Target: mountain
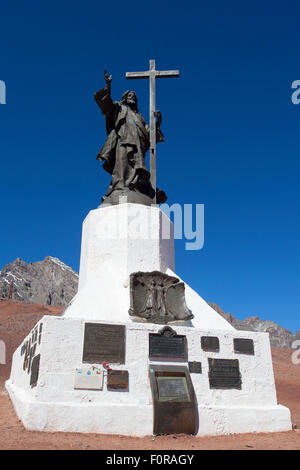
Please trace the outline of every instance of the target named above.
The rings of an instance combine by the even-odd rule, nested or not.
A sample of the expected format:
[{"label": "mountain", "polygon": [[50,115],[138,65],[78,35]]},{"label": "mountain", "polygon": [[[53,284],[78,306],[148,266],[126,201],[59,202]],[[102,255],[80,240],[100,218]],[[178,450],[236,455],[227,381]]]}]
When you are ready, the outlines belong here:
[{"label": "mountain", "polygon": [[230,313],[225,313],[218,305],[214,303],[208,302],[209,305],[231,324],[235,328],[239,330],[253,331],[260,332],[265,332],[269,333],[271,346],[279,348],[283,348],[290,349],[292,344],[296,339],[300,340],[300,331],[297,331],[295,335],[292,334],[292,332],[280,326],[276,323],[270,320],[264,321],[257,316],[250,317],[243,320],[239,320]]},{"label": "mountain", "polygon": [[19,301],[47,305],[64,306],[68,304],[77,292],[78,284],[78,274],[72,269],[57,258],[47,256],[44,260],[33,263],[26,263],[21,258],[17,258],[14,262],[7,264],[0,272],[0,297]]},{"label": "mountain", "polygon": [[[27,263],[19,258],[5,266],[0,272],[0,298],[30,303],[52,306],[66,306],[71,300],[77,292],[78,284],[78,274],[72,269],[57,258],[48,256],[44,260],[33,263]],[[244,320],[240,320],[230,313],[226,313],[215,303],[208,302],[209,305],[231,324],[236,329],[241,330],[263,332],[269,332],[270,338],[271,346],[279,348],[290,348],[294,340],[300,340],[300,331],[297,331],[295,335],[290,331],[280,326],[272,321],[263,321],[257,316],[249,317]]]}]

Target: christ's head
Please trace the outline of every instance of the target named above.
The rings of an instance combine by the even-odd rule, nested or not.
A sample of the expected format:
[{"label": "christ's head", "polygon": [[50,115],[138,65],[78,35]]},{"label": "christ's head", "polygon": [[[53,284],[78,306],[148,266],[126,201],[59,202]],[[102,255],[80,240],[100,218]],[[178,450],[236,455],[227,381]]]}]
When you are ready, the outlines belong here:
[{"label": "christ's head", "polygon": [[136,95],[134,91],[129,90],[125,92],[122,97],[121,102],[126,105],[133,109],[137,110],[137,99]]}]

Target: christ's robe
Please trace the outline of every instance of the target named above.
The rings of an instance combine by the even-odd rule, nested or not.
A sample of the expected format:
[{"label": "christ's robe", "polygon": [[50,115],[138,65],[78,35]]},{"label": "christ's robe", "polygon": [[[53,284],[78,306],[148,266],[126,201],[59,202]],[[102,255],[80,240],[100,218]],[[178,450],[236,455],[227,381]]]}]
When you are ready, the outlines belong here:
[{"label": "christ's robe", "polygon": [[[110,95],[110,87],[106,87],[95,94],[95,99],[102,112],[106,118],[106,123],[107,139],[100,151],[97,157],[98,161],[103,161],[103,168],[112,175],[112,180],[107,193],[106,197],[110,195],[116,189],[140,189],[145,187],[149,193],[150,178],[150,174],[145,164],[145,155],[150,145],[150,128],[141,114],[137,111],[133,110],[123,102],[113,102]],[[157,125],[157,141],[163,141],[163,135]]]}]

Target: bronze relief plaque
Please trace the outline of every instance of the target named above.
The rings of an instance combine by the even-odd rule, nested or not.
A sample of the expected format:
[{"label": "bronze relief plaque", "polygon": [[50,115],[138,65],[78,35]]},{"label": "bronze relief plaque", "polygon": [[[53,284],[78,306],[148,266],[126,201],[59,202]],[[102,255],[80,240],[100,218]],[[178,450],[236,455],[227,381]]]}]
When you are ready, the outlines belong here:
[{"label": "bronze relief plaque", "polygon": [[130,306],[129,313],[131,316],[144,318],[148,322],[160,324],[166,324],[170,322],[180,320],[185,321],[193,318],[193,315],[186,305],[185,294],[185,285],[177,278],[158,271],[150,272],[135,272],[130,275]]},{"label": "bronze relief plaque", "polygon": [[85,325],[83,355],[83,363],[100,363],[103,361],[110,363],[114,363],[125,364],[125,326],[123,325],[104,324],[94,323],[86,323]]},{"label": "bronze relief plaque", "polygon": [[241,379],[241,375],[239,369],[239,362],[236,358],[235,360],[229,359],[215,359],[209,358],[209,380],[210,388],[215,389],[241,389],[242,382]]},{"label": "bronze relief plaque", "polygon": [[254,355],[254,344],[252,339],[236,338],[234,340],[234,352],[243,354]]},{"label": "bronze relief plaque", "polygon": [[107,383],[107,390],[128,390],[129,386],[129,375],[127,370],[112,370],[108,372]]},{"label": "bronze relief plaque", "polygon": [[201,339],[201,346],[204,351],[215,352],[219,352],[219,339],[218,337],[208,336],[202,336]]}]

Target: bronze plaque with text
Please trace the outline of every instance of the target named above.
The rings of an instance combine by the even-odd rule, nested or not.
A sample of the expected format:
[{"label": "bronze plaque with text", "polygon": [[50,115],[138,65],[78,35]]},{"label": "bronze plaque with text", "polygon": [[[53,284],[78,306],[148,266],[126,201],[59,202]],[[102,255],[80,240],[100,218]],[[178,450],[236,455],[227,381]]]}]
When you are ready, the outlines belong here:
[{"label": "bronze plaque with text", "polygon": [[129,386],[129,376],[128,371],[124,370],[112,370],[108,372],[107,381],[107,390],[128,390]]},{"label": "bronze plaque with text", "polygon": [[123,325],[104,324],[94,323],[86,323],[84,336],[83,359],[83,363],[101,363],[103,362],[125,364],[125,326]]},{"label": "bronze plaque with text", "polygon": [[40,359],[40,355],[38,355],[33,358],[31,367],[30,386],[33,387],[37,385],[39,374]]},{"label": "bronze plaque with text", "polygon": [[240,338],[235,338],[234,341],[234,352],[242,354],[254,355],[254,344],[252,339]]},{"label": "bronze plaque with text", "polygon": [[241,375],[239,369],[239,361],[230,359],[215,359],[209,358],[209,380],[210,388],[215,389],[241,389],[242,382],[241,381]]},{"label": "bronze plaque with text", "polygon": [[163,358],[170,359],[185,360],[187,356],[187,352],[186,337],[182,335],[170,336],[166,336],[158,334],[149,334],[149,358]]},{"label": "bronze plaque with text", "polygon": [[219,352],[219,339],[218,337],[208,336],[202,336],[201,339],[201,346],[204,351],[215,352]]},{"label": "bronze plaque with text", "polygon": [[201,374],[202,372],[202,366],[201,362],[193,361],[192,362],[188,362],[189,372],[192,373],[197,373]]}]

